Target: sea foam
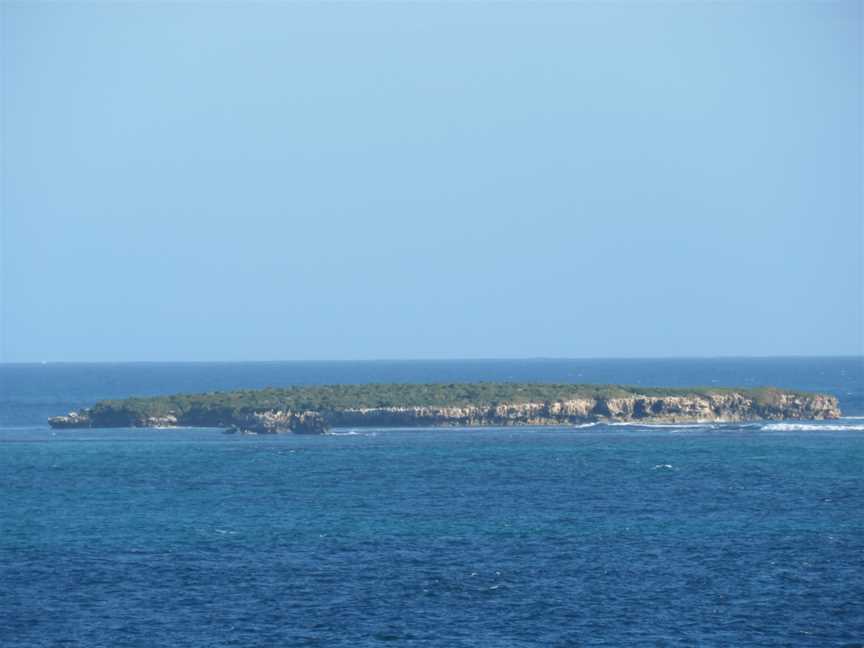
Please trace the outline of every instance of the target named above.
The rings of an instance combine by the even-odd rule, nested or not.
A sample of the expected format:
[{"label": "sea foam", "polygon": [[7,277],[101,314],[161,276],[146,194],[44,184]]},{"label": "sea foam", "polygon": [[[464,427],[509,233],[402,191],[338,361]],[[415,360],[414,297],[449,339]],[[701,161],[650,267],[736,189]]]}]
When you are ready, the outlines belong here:
[{"label": "sea foam", "polygon": [[759,428],[764,431],[864,431],[864,424],[851,424],[847,425],[835,423],[827,424],[793,423],[770,423]]}]

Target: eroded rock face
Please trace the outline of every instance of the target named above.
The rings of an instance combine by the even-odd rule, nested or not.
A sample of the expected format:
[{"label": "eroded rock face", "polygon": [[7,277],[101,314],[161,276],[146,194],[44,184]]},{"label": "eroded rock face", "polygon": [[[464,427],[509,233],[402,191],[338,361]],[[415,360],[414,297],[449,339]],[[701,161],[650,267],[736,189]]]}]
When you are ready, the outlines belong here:
[{"label": "eroded rock face", "polygon": [[736,393],[703,396],[674,396],[664,397],[636,396],[628,398],[588,399],[541,403],[503,404],[487,407],[468,406],[458,407],[392,407],[348,409],[327,413],[327,421],[334,426],[427,426],[444,425],[463,426],[486,425],[549,425],[608,420],[614,422],[642,421],[647,422],[742,421],[769,419],[832,419],[841,416],[836,398],[822,395],[804,396],[784,395],[775,402],[761,403]]},{"label": "eroded rock face", "polygon": [[177,427],[179,423],[177,416],[173,415],[167,415],[165,416],[157,416],[147,417],[146,424],[142,427],[156,427],[160,428]]},{"label": "eroded rock face", "polygon": [[[789,418],[816,419],[835,419],[841,416],[837,399],[834,397],[818,394],[808,397],[791,394],[780,394],[776,401],[759,405],[757,411],[760,418],[775,420]],[[789,416],[790,412],[794,413],[794,416]]]},{"label": "eroded rock face", "polygon": [[66,415],[53,416],[49,418],[49,425],[53,428],[61,429],[68,428],[87,428],[91,427],[91,419],[87,410],[83,410],[79,412],[70,412]]},{"label": "eroded rock face", "polygon": [[568,401],[515,404],[506,403],[487,406],[461,406],[445,407],[431,406],[409,407],[353,408],[327,413],[327,420],[333,426],[388,426],[392,427],[407,426],[421,426],[538,425],[583,421],[591,415],[595,402],[592,398]]},{"label": "eroded rock face", "polygon": [[320,413],[311,411],[299,412],[276,410],[269,410],[260,412],[253,412],[235,417],[232,421],[228,431],[258,434],[275,434],[292,432],[298,434],[322,434],[326,432],[327,426],[324,418]]}]

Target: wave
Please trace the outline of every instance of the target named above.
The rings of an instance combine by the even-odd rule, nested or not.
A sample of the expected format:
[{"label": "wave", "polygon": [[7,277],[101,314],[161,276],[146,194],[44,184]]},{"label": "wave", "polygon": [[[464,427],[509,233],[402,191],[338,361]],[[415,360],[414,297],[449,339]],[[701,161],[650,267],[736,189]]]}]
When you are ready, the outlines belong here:
[{"label": "wave", "polygon": [[834,423],[828,424],[794,423],[774,423],[763,425],[760,429],[763,431],[864,431],[864,424],[850,424],[846,425]]},{"label": "wave", "polygon": [[622,422],[608,423],[607,425],[611,427],[629,427],[648,428],[671,429],[709,429],[717,427],[718,424],[722,424],[723,422],[716,421],[712,422],[679,424],[671,423],[650,423],[628,422]]}]

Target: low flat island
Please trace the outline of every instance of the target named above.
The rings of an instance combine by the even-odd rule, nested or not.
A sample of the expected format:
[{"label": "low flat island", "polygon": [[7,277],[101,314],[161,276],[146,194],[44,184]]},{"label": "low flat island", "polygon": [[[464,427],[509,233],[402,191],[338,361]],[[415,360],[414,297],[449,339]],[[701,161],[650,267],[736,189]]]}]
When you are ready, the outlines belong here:
[{"label": "low flat island", "polygon": [[279,433],[324,434],[332,427],[413,427],[446,426],[574,425],[592,422],[633,422],[658,423],[719,422],[796,419],[833,419],[841,417],[837,399],[830,395],[773,388],[656,388],[614,385],[473,383],[465,384],[383,384],[335,385],[188,394],[102,401],[89,408],[48,419],[52,428],[181,427],[218,427],[230,432],[268,434]]}]

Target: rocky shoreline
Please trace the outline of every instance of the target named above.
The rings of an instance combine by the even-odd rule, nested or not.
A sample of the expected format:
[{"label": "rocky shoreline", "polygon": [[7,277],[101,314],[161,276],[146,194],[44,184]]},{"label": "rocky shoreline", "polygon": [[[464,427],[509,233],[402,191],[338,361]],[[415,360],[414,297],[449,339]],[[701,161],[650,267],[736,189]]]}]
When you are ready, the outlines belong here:
[{"label": "rocky shoreline", "polygon": [[595,422],[687,423],[694,422],[727,422],[800,419],[808,420],[835,419],[841,416],[837,398],[827,395],[773,390],[769,399],[755,395],[749,390],[720,390],[681,395],[652,395],[635,393],[622,397],[588,397],[530,402],[509,402],[448,405],[423,405],[360,407],[322,407],[314,409],[296,409],[275,407],[241,408],[220,407],[195,408],[182,412],[143,414],[124,400],[49,418],[49,424],[54,428],[159,427],[220,427],[234,433],[273,434],[277,433],[324,434],[332,427],[390,427],[552,425],[573,425]]}]

